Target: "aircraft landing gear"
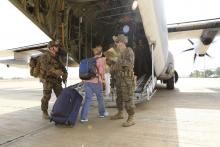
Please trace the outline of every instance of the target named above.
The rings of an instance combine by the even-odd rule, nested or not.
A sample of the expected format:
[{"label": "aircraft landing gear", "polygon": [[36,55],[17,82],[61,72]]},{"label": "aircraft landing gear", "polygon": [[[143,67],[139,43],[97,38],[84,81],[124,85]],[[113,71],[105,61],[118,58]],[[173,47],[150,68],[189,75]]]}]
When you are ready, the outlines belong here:
[{"label": "aircraft landing gear", "polygon": [[169,80],[168,78],[166,85],[168,90],[169,89],[171,89],[169,90],[174,89],[175,77],[174,75],[173,77],[172,76]]}]

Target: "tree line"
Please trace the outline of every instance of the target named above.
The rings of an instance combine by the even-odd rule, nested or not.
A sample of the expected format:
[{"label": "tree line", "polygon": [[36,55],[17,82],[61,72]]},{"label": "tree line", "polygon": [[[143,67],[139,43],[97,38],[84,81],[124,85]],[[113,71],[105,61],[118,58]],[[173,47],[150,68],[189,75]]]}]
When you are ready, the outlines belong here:
[{"label": "tree line", "polygon": [[194,71],[190,73],[189,77],[204,78],[204,77],[207,78],[220,78],[220,67],[217,67],[217,68],[213,70],[209,69],[208,69],[204,71],[194,70]]}]

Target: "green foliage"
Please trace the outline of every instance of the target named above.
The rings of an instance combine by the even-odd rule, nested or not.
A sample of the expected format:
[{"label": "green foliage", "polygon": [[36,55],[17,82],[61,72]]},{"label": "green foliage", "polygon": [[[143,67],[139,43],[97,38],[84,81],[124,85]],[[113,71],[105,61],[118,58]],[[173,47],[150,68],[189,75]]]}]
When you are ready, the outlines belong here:
[{"label": "green foliage", "polygon": [[210,70],[205,70],[205,77],[209,77],[214,74],[214,71]]},{"label": "green foliage", "polygon": [[220,76],[220,67],[218,67],[215,72],[215,74]]},{"label": "green foliage", "polygon": [[220,67],[216,68],[215,70],[211,70],[209,69],[205,70],[205,73],[204,71],[200,71],[196,70],[190,73],[189,77],[199,78],[203,78],[206,77],[204,78],[215,77],[219,77],[220,75]]}]

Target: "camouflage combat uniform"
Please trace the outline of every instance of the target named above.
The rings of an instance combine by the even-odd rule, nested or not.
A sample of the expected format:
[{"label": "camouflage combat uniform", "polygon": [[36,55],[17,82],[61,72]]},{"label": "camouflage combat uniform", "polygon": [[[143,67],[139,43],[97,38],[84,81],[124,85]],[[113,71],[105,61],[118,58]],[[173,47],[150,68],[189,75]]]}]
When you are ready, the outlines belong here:
[{"label": "camouflage combat uniform", "polygon": [[116,90],[117,96],[116,102],[118,110],[121,111],[123,110],[123,103],[124,103],[126,111],[127,111],[128,115],[134,115],[134,104],[133,100],[134,84],[134,75],[133,71],[134,63],[134,53],[132,49],[128,47],[122,52],[120,52],[120,54],[116,63],[117,64],[112,65],[111,72],[112,79],[110,83],[116,86]]},{"label": "camouflage combat uniform", "polygon": [[[48,107],[48,103],[51,97],[52,90],[53,90],[56,96],[57,97],[58,97],[62,90],[62,80],[66,80],[67,76],[67,72],[64,66],[60,61],[58,57],[53,57],[51,53],[50,52],[46,52],[45,54],[41,56],[40,63],[41,67],[40,68],[40,80],[43,84],[43,96],[41,100],[41,108],[44,113],[47,113]],[[62,79],[61,76],[66,78],[64,78]]]}]

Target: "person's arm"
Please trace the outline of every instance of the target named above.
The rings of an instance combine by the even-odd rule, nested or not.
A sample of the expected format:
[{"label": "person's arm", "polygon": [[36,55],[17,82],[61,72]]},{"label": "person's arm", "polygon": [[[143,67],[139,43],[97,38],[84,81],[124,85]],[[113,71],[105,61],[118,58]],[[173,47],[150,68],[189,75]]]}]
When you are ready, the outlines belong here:
[{"label": "person's arm", "polygon": [[64,71],[63,73],[62,69],[56,69],[54,65],[55,64],[52,64],[50,60],[52,60],[50,56],[47,54],[46,54],[42,56],[41,63],[41,69],[45,72],[45,76],[48,76],[59,77],[64,75]]},{"label": "person's arm", "polygon": [[98,73],[101,78],[102,81],[106,80],[105,79],[104,75],[105,73],[105,58],[101,57],[103,58],[99,58],[97,62],[97,67]]},{"label": "person's arm", "polygon": [[60,69],[55,69],[55,68],[51,66],[52,67],[48,68],[48,75],[50,75],[58,78],[59,77],[64,75],[64,72]]},{"label": "person's arm", "polygon": [[110,68],[110,73],[111,75],[110,80],[110,84],[111,88],[114,88],[115,86],[116,81],[115,76],[116,73],[115,72],[114,66],[116,65],[112,65]]},{"label": "person's arm", "polygon": [[64,65],[60,62],[60,66],[63,73],[62,77],[63,83],[66,83],[66,81],[67,83],[68,73]]}]

